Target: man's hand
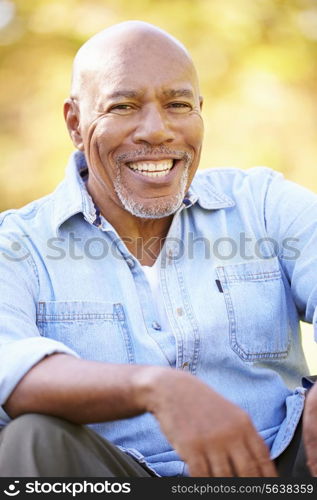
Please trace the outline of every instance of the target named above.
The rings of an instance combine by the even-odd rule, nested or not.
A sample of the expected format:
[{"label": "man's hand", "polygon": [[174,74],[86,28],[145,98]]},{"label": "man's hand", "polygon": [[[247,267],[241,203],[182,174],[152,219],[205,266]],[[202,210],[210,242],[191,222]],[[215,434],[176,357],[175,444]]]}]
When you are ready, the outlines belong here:
[{"label": "man's hand", "polygon": [[170,370],[158,371],[157,379],[150,382],[146,396],[146,408],[158,419],[162,430],[183,460],[188,464],[190,476],[200,477],[228,477],[232,476],[249,477],[273,477],[277,475],[266,445],[256,431],[247,414],[241,409],[224,398],[193,376],[180,371]]},{"label": "man's hand", "polygon": [[317,384],[316,382],[307,395],[303,417],[303,434],[304,444],[306,452],[307,458],[307,464],[312,475],[312,476],[317,477]]}]

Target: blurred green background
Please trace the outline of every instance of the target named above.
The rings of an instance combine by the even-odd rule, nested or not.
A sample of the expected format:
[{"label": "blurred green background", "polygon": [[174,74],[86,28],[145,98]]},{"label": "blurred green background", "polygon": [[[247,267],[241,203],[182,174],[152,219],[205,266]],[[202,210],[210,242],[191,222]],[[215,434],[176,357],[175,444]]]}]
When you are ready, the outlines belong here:
[{"label": "blurred green background", "polygon": [[[201,166],[235,166],[246,168],[256,165],[267,165],[285,173],[287,177],[317,191],[317,99],[316,94],[317,72],[317,0],[36,0],[0,0],[0,210],[20,206],[51,191],[63,177],[66,162],[72,148],[62,117],[62,104],[69,91],[72,58],[81,44],[94,33],[112,24],[129,19],[139,19],[156,24],[180,39],[190,50],[200,74],[202,93],[205,97],[204,116],[206,126],[205,143]],[[317,372],[317,349],[310,326],[304,325],[305,348],[311,370]]]}]

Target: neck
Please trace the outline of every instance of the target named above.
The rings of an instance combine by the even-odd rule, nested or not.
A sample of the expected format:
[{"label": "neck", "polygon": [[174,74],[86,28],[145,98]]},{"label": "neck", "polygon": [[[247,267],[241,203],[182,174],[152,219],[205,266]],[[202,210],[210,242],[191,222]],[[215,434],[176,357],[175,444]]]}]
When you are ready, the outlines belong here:
[{"label": "neck", "polygon": [[124,242],[129,251],[139,260],[142,265],[152,266],[160,253],[172,221],[173,215],[157,219],[151,219],[136,217],[114,202],[111,199],[99,196],[88,183],[87,188],[89,192],[104,218],[112,225],[120,237]]}]

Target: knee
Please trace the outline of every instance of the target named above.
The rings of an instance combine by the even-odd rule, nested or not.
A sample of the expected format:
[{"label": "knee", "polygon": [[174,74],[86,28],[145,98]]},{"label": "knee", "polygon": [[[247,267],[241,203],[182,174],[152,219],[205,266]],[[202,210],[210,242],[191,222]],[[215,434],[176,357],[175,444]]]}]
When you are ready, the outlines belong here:
[{"label": "knee", "polygon": [[59,418],[51,416],[39,414],[35,414],[25,414],[18,417],[8,424],[3,431],[3,437],[5,441],[10,442],[26,443],[28,441],[32,442],[33,444],[37,442],[43,443],[49,440],[55,441],[58,434],[62,432],[65,425],[69,425],[69,423]]},{"label": "knee", "polygon": [[76,441],[78,435],[80,436],[82,431],[80,426],[71,423],[59,418],[40,414],[26,414],[15,419],[0,432],[0,476],[49,476],[47,477],[56,476],[72,475],[73,470],[71,465],[77,461],[76,446],[72,452],[73,445]]}]

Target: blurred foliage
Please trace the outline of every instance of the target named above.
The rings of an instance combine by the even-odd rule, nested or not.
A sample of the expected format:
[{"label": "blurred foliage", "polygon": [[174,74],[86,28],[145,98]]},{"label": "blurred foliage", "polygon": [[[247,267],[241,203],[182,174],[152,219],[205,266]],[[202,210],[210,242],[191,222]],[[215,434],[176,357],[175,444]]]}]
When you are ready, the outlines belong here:
[{"label": "blurred foliage", "polygon": [[316,0],[176,0],[27,0],[0,0],[0,148],[1,152],[0,173],[0,210],[20,206],[33,199],[51,191],[63,176],[66,160],[72,148],[62,117],[62,103],[68,93],[72,59],[80,45],[94,33],[114,23],[129,19],[139,19],[151,22],[167,30],[184,42],[193,55],[201,78],[201,89],[205,98],[204,115],[206,126],[205,144],[201,166],[232,165],[244,168],[260,164],[267,165],[284,172],[289,177],[313,189],[317,189],[317,170],[314,163],[317,153],[317,100],[315,96],[317,73],[317,4]]},{"label": "blurred foliage", "polygon": [[317,191],[317,106],[316,91],[317,69],[317,0],[42,0],[0,0],[0,211],[12,207],[18,207],[51,191],[63,177],[68,156],[73,149],[62,119],[62,104],[69,90],[72,59],[81,44],[98,31],[115,23],[130,19],[139,19],[153,23],[168,31],[181,40],[191,51],[201,79],[201,90],[205,98],[204,113],[206,128],[205,143],[201,167],[227,165],[245,168],[255,165],[267,165],[283,172],[290,178]]}]

